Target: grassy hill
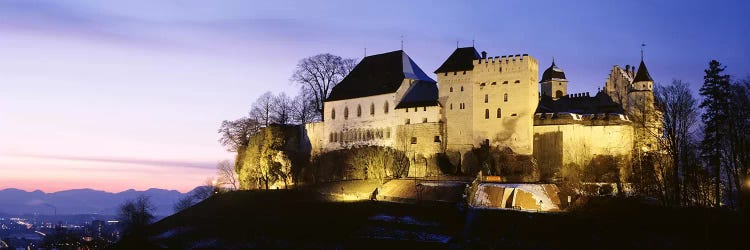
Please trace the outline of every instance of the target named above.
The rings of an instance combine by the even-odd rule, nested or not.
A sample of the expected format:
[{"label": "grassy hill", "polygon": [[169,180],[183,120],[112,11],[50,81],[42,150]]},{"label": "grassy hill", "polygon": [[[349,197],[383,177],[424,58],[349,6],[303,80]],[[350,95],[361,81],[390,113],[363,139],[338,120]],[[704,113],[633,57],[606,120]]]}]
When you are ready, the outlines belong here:
[{"label": "grassy hill", "polygon": [[439,248],[470,249],[499,248],[558,249],[583,248],[606,249],[686,249],[725,248],[742,240],[748,227],[747,219],[733,212],[713,209],[668,208],[645,204],[634,199],[604,198],[591,199],[569,213],[531,213],[508,210],[463,210],[450,203],[413,204],[365,201],[349,202],[332,202],[317,193],[300,190],[272,190],[268,191],[239,191],[214,196],[192,207],[153,224],[149,227],[146,238],[125,238],[116,247],[122,249],[208,249],[335,248],[339,249],[396,248],[432,249]]}]

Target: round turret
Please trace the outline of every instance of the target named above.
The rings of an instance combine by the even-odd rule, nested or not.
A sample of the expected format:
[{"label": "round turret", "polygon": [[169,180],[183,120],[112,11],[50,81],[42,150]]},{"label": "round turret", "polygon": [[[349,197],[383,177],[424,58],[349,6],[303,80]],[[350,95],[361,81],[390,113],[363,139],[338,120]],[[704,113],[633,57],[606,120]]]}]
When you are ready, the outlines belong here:
[{"label": "round turret", "polygon": [[565,74],[563,70],[555,65],[554,61],[553,61],[551,66],[545,70],[542,76],[542,78],[540,82],[541,83],[553,80],[566,80]]}]

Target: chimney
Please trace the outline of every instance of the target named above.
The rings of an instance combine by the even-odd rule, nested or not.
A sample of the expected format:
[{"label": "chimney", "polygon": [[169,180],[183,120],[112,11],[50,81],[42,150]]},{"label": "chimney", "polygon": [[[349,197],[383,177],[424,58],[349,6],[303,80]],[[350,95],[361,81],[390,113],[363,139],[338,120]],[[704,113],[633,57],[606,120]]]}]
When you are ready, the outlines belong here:
[{"label": "chimney", "polygon": [[482,51],[481,53],[482,55],[482,59],[486,59],[487,53],[486,51]]}]

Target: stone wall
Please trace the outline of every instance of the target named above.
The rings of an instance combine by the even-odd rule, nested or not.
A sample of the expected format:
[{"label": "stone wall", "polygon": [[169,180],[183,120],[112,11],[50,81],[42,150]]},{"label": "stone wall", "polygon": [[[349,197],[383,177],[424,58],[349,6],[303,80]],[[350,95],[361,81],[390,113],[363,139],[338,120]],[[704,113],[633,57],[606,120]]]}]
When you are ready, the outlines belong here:
[{"label": "stone wall", "polygon": [[588,171],[585,167],[591,167],[598,158],[605,157],[613,159],[612,163],[618,165],[610,167],[620,169],[620,173],[609,173],[616,175],[621,179],[627,178],[627,166],[632,157],[633,141],[634,134],[632,124],[620,124],[593,126],[573,123],[571,124],[545,125],[534,126],[534,157],[542,172],[543,179],[547,171],[547,176],[554,175],[561,177],[566,174],[564,167],[576,167],[580,169],[573,169],[582,173]]}]

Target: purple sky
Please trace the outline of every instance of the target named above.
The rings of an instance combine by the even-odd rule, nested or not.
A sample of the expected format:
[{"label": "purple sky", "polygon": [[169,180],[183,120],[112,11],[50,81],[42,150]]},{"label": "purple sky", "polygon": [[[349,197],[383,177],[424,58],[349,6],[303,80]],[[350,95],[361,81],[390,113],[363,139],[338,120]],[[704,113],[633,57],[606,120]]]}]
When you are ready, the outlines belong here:
[{"label": "purple sky", "polygon": [[348,57],[362,58],[365,46],[369,55],[400,49],[400,35],[404,36],[406,52],[427,72],[433,72],[457,45],[469,47],[474,39],[478,49],[487,51],[489,56],[527,53],[541,61],[540,74],[554,56],[568,76],[570,92],[595,91],[604,81],[612,65],[638,64],[640,43],[646,43],[646,63],[657,84],[677,79],[688,81],[697,91],[709,59],[717,59],[727,66],[727,73],[744,78],[750,73],[750,5],[745,1],[555,1],[540,3],[536,1],[373,1],[362,3],[358,1],[154,1],[9,1],[0,1],[0,188],[12,187],[48,191],[85,187],[114,191],[155,187],[186,191],[213,176],[215,162],[233,157],[218,144],[216,131],[221,121],[245,115],[256,97],[266,91],[296,93],[288,78],[300,58],[326,52]]}]

